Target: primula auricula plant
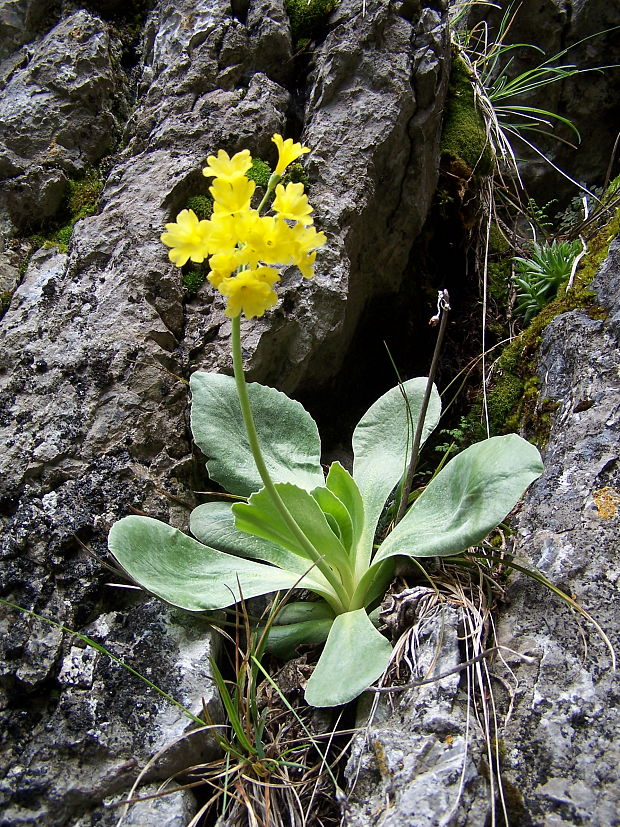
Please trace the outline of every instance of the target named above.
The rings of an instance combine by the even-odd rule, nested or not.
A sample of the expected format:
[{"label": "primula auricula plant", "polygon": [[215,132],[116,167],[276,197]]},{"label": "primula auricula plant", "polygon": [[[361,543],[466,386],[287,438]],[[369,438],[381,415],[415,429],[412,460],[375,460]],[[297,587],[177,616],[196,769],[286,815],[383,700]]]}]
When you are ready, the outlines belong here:
[{"label": "primula auricula plant", "polygon": [[[374,545],[377,526],[388,499],[406,472],[412,436],[422,410],[427,378],[414,378],[387,392],[364,415],[353,433],[354,464],[352,474],[336,461],[324,474],[317,425],[301,405],[273,388],[244,382],[239,317],[261,316],[277,302],[278,267],[295,264],[305,277],[311,277],[317,249],[326,238],[313,227],[312,211],[301,184],[278,184],[283,171],[308,149],[274,135],[280,158],[258,209],[250,207],[255,185],[244,176],[252,162],[248,151],[210,156],[204,174],[212,177],[213,217],[200,222],[190,210],[183,210],[162,236],[174,264],[209,259],[211,284],[227,299],[226,313],[231,317],[234,377],[197,371],[191,376],[193,438],[206,456],[209,476],[241,501],[204,503],[191,512],[190,527],[195,539],[153,518],[128,515],[110,529],[109,549],[134,582],[173,605],[194,612],[220,609],[250,597],[298,587],[312,591],[318,600],[286,604],[269,633],[269,645],[277,654],[292,655],[299,643],[326,643],[306,689],[306,701],[315,706],[336,706],[354,699],[380,677],[389,662],[392,646],[373,624],[370,613],[378,605],[393,575],[397,557],[430,557],[454,555],[481,541],[512,509],[528,485],[543,472],[537,448],[514,434],[484,440],[460,453],[438,473],[378,547]],[[437,425],[442,404],[434,387],[424,419],[421,444]]]}]

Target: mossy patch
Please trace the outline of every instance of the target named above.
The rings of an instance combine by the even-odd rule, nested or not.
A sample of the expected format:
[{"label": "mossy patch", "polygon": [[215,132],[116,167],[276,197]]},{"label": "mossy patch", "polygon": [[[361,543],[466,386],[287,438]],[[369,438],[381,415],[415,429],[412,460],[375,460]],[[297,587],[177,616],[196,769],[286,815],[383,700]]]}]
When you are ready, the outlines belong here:
[{"label": "mossy patch", "polygon": [[[610,243],[620,232],[620,208],[612,219],[589,240],[587,253],[581,261],[577,270],[573,286],[567,292],[561,287],[556,297],[532,321],[530,325],[505,348],[497,364],[496,377],[488,395],[490,416],[495,434],[523,430],[531,441],[542,447],[548,438],[552,422],[552,414],[559,403],[550,399],[540,399],[536,371],[538,351],[544,329],[558,315],[575,310],[586,311],[591,318],[602,319],[606,317],[606,310],[595,303],[595,294],[588,288],[608,253]],[[508,405],[512,396],[514,404]],[[522,393],[516,393],[520,385]]]},{"label": "mossy patch", "polygon": [[64,204],[59,221],[42,228],[42,232],[36,233],[28,237],[34,248],[57,246],[62,253],[67,252],[75,224],[78,220],[95,214],[99,208],[99,201],[104,182],[102,172],[98,169],[94,168],[86,171],[82,178],[70,181]]},{"label": "mossy patch", "polygon": [[293,40],[296,46],[303,46],[320,35],[330,14],[338,6],[338,0],[286,0],[285,7],[290,21]]},{"label": "mossy patch", "polygon": [[186,209],[192,210],[199,220],[207,220],[211,218],[213,211],[213,201],[211,197],[206,195],[197,195],[188,198],[186,205]]},{"label": "mossy patch", "polygon": [[192,269],[182,275],[182,282],[187,294],[187,298],[193,298],[206,280],[207,274],[204,269]]},{"label": "mossy patch", "polygon": [[493,168],[493,154],[488,139],[482,114],[476,105],[471,75],[469,70],[462,58],[457,55],[453,57],[446,104],[444,124],[440,147],[442,156],[447,156],[454,162],[461,161],[471,174],[482,175],[489,174]]},{"label": "mossy patch", "polygon": [[95,214],[98,210],[99,200],[103,187],[103,178],[98,170],[90,169],[81,180],[70,181],[69,188],[69,192],[67,201],[69,212],[74,223],[81,218]]},{"label": "mossy patch", "polygon": [[256,185],[266,190],[272,173],[270,166],[260,158],[257,157],[252,159],[252,165],[246,174],[246,177],[251,180],[255,181]]},{"label": "mossy patch", "polygon": [[307,193],[310,187],[309,180],[301,163],[293,163],[288,168],[282,179],[283,186],[290,182],[295,183],[302,183],[304,187],[304,191]]}]

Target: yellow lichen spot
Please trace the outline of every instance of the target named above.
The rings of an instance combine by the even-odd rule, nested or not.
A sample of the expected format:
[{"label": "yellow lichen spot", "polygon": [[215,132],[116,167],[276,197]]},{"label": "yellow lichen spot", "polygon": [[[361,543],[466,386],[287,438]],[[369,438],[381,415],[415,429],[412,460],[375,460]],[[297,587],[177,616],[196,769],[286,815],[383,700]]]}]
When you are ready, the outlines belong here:
[{"label": "yellow lichen spot", "polygon": [[379,739],[376,738],[371,740],[371,744],[375,757],[376,763],[382,779],[385,781],[389,779],[391,775],[386,754],[385,747]]},{"label": "yellow lichen spot", "polygon": [[620,493],[611,487],[607,486],[593,493],[593,499],[600,516],[604,519],[610,519],[616,517],[620,508]]}]

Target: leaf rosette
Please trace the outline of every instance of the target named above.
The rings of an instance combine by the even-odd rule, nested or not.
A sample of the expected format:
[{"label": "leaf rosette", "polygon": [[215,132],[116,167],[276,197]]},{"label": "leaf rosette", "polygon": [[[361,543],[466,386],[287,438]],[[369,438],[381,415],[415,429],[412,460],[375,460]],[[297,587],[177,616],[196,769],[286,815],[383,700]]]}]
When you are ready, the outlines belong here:
[{"label": "leaf rosette", "polygon": [[[387,503],[404,475],[428,380],[416,377],[387,392],[364,414],[353,434],[354,461],[352,474],[336,461],[324,475],[320,460],[320,440],[315,422],[303,407],[275,389],[256,384],[246,386],[263,457],[278,494],[307,542],[300,542],[264,487],[249,445],[234,378],[199,371],[191,376],[192,406],[191,423],[195,441],[206,456],[209,476],[241,501],[235,503],[207,502],[193,510],[190,521],[192,537],[149,517],[129,516],[116,523],[110,531],[109,549],[131,579],[171,605],[195,612],[219,610],[251,597],[297,588],[313,592],[315,601],[289,603],[282,609],[269,635],[269,647],[279,655],[290,657],[300,643],[326,644],[306,688],[306,700],[315,707],[336,706],[354,699],[379,678],[389,662],[392,647],[370,619],[393,575],[397,557],[453,556],[480,542],[513,509],[525,489],[543,470],[538,449],[515,434],[487,439],[458,454],[432,480],[376,550],[376,530]],[[441,411],[440,394],[433,388],[423,427],[421,445],[438,424]]]}]

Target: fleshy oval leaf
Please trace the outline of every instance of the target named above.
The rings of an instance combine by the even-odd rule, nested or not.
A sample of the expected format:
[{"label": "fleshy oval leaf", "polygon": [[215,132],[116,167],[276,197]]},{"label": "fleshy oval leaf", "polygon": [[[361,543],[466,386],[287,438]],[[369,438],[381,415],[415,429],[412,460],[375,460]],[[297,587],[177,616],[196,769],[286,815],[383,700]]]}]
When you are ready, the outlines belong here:
[{"label": "fleshy oval leaf", "polygon": [[544,470],[539,451],[532,444],[515,434],[489,438],[471,446],[452,459],[429,484],[381,546],[374,559],[374,563],[396,555],[422,557],[454,555],[482,541],[512,510],[526,489]]},{"label": "fleshy oval leaf", "polygon": [[[262,488],[263,484],[255,464],[248,441],[234,379],[225,375],[198,371],[191,374],[190,385],[192,394],[191,425],[194,439],[207,458],[207,467],[210,477],[231,493],[246,497]],[[320,440],[316,424],[302,405],[273,388],[250,382],[247,387],[254,420],[265,464],[274,482],[290,482],[308,490],[324,484],[324,477],[320,461]]]},{"label": "fleshy oval leaf", "polygon": [[[387,499],[406,471],[415,432],[420,414],[427,381],[427,377],[417,377],[391,389],[377,400],[362,417],[353,434],[353,448],[355,456],[353,470],[353,476],[363,499],[366,521],[364,536],[366,545],[372,544],[378,521]],[[437,425],[441,412],[441,398],[433,385],[424,425],[420,447]]]},{"label": "fleshy oval leaf", "polygon": [[115,522],[109,533],[108,544],[110,551],[129,576],[144,589],[177,607],[191,611],[200,611],[220,609],[248,598],[280,590],[287,590],[295,586],[312,588],[311,584],[297,574],[251,560],[235,557],[210,548],[170,526],[152,518],[132,515]]},{"label": "fleshy oval leaf", "polygon": [[364,608],[337,615],[332,625],[323,651],[306,687],[305,698],[308,704],[318,707],[330,707],[342,705],[356,698],[379,678],[387,666],[393,649],[388,640],[378,632]]}]

